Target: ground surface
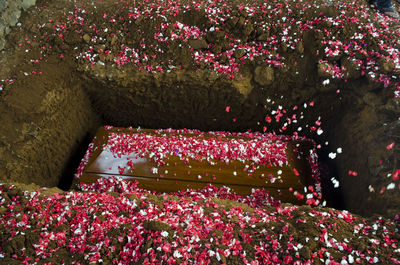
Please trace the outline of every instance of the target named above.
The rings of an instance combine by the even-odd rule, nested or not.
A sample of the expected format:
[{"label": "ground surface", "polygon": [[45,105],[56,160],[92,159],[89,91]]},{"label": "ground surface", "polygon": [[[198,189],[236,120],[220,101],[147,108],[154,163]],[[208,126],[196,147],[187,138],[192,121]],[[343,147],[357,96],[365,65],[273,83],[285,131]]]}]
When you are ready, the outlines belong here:
[{"label": "ground surface", "polygon": [[[342,211],[285,205],[273,206],[265,193],[257,192],[246,198],[231,194],[225,189],[218,190],[210,187],[198,192],[192,191],[182,192],[172,196],[155,196],[132,185],[113,181],[100,183],[86,192],[57,193],[52,196],[46,196],[43,191],[29,193],[15,187],[1,186],[1,195],[3,199],[2,214],[2,247],[5,254],[4,263],[15,263],[19,260],[30,264],[36,262],[49,262],[70,264],[74,261],[84,265],[93,262],[133,264],[283,264],[324,264],[331,259],[331,264],[365,263],[398,264],[400,258],[398,250],[399,236],[399,225],[384,219],[367,219]],[[36,187],[20,187],[30,190]]]},{"label": "ground surface", "polygon": [[[376,14],[360,1],[327,2],[271,1],[220,1],[216,2],[160,1],[57,1],[38,1],[38,6],[21,15],[21,25],[8,34],[6,50],[0,55],[0,93],[0,180],[8,185],[1,185],[0,216],[1,236],[0,251],[6,263],[77,262],[85,264],[102,260],[104,264],[117,263],[218,263],[236,264],[327,263],[398,263],[400,259],[398,218],[400,197],[399,192],[399,102],[399,22]],[[329,168],[325,176],[328,206],[341,199],[333,187],[339,183],[346,209],[365,215],[376,215],[369,218],[327,208],[293,207],[288,205],[272,206],[268,195],[259,190],[247,199],[212,189],[201,192],[183,192],[172,197],[157,196],[121,183],[98,183],[81,191],[55,194],[23,193],[24,189],[35,190],[38,186],[27,187],[20,183],[51,187],[57,186],[62,176],[71,176],[77,167],[74,157],[81,157],[79,146],[87,141],[101,124],[155,128],[183,127],[207,130],[255,130],[289,134],[297,133],[315,139],[320,145],[321,170]]]}]

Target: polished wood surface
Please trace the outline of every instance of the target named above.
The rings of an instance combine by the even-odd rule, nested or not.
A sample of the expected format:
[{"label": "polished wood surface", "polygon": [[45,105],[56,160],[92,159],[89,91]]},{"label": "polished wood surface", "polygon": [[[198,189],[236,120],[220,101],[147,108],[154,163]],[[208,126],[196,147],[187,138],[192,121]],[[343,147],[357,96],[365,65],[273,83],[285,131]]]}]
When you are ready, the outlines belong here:
[{"label": "polished wood surface", "polygon": [[[134,152],[127,155],[115,156],[107,147],[109,133],[138,133],[136,129],[114,128],[107,130],[100,128],[95,139],[92,155],[80,179],[84,183],[91,183],[102,177],[121,176],[129,180],[135,180],[139,181],[139,187],[160,192],[172,192],[188,188],[199,189],[210,183],[218,187],[224,185],[229,187],[238,194],[243,195],[249,194],[252,188],[264,188],[273,196],[285,202],[291,202],[299,204],[304,203],[304,200],[300,201],[293,195],[293,191],[303,192],[304,187],[312,184],[311,169],[307,157],[312,147],[311,143],[307,141],[292,141],[287,143],[286,153],[289,161],[288,165],[281,166],[271,166],[261,165],[249,176],[248,172],[244,170],[245,165],[251,165],[250,162],[243,163],[235,160],[227,164],[219,160],[212,160],[213,165],[206,161],[198,161],[190,159],[188,165],[175,156],[168,156],[165,160],[166,164],[161,167],[147,157],[139,158]],[[130,170],[126,163],[130,160],[134,163],[134,170]],[[154,130],[140,130],[140,133],[154,134]],[[275,182],[271,183],[270,176],[274,176]],[[204,138],[215,137],[211,135],[205,135]],[[194,135],[185,134],[186,138]],[[297,176],[294,169],[300,174]],[[289,188],[294,190],[290,193]]]}]

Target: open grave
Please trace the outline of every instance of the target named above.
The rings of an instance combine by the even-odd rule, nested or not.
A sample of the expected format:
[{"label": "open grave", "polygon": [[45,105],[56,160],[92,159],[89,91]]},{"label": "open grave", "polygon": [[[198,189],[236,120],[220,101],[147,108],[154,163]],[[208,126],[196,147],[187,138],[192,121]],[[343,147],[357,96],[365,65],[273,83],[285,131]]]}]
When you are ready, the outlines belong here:
[{"label": "open grave", "polygon": [[[3,178],[35,183],[42,186],[58,186],[65,190],[70,188],[75,171],[81,158],[99,126],[110,125],[118,127],[167,128],[183,128],[216,131],[244,132],[248,130],[288,135],[296,134],[316,141],[320,164],[322,186],[328,205],[347,209],[364,214],[384,213],[394,216],[397,210],[394,189],[375,196],[389,185],[391,180],[387,176],[395,171],[397,146],[390,150],[385,147],[397,140],[398,120],[398,100],[394,97],[395,83],[386,85],[365,75],[364,65],[357,66],[351,60],[358,52],[336,56],[328,54],[315,56],[326,44],[320,32],[328,22],[317,23],[311,31],[295,32],[299,38],[285,49],[277,41],[275,51],[275,67],[262,62],[267,58],[261,54],[257,57],[244,46],[231,55],[241,72],[223,74],[224,56],[229,50],[229,45],[239,39],[248,43],[261,43],[275,34],[281,34],[277,27],[264,32],[256,27],[247,29],[241,19],[248,15],[237,11],[219,31],[210,29],[214,22],[203,22],[208,13],[186,11],[174,18],[169,30],[173,32],[194,30],[198,35],[178,35],[170,44],[165,42],[168,52],[158,54],[154,62],[175,58],[176,62],[156,71],[133,65],[129,60],[142,60],[125,48],[131,45],[140,47],[147,44],[128,32],[154,27],[161,21],[146,18],[135,20],[127,7],[118,12],[137,22],[126,28],[113,21],[103,25],[103,31],[80,25],[82,20],[67,20],[77,31],[61,30],[53,20],[28,29],[22,28],[9,34],[9,47],[16,44],[14,54],[2,55],[2,63],[20,68],[12,73],[12,67],[2,69],[3,76],[13,76],[3,79],[2,116],[4,126],[2,130],[2,162],[0,167]],[[23,26],[37,23],[49,16],[62,16],[69,8],[78,10],[89,20],[93,18],[87,15],[115,9],[106,1],[94,5],[90,4],[73,7],[66,4],[62,11],[31,9],[21,17]],[[217,59],[220,71],[210,71],[206,57],[192,57],[195,53],[205,54],[204,42],[212,48],[211,52],[223,56]],[[383,73],[393,72],[393,61],[376,60]],[[106,29],[128,35],[124,38],[107,37]],[[334,8],[327,6],[319,10],[330,17],[337,13]],[[154,40],[154,31],[148,31],[145,38],[150,46]],[[47,39],[47,43],[38,50],[33,44]],[[36,36],[36,41],[27,37],[24,30]],[[71,53],[76,57],[65,57],[64,53]],[[27,60],[29,64],[20,64],[20,60]],[[336,64],[345,66],[340,72]],[[225,33],[233,36],[224,40]],[[123,53],[118,53],[119,46],[123,47]],[[334,188],[338,180],[341,184],[338,188]],[[344,32],[340,37],[344,38],[349,34]],[[275,18],[266,15],[268,21]],[[213,46],[223,47],[221,51]],[[330,79],[331,73],[337,78]],[[156,38],[156,43],[164,43]],[[155,55],[151,47],[149,53]],[[345,26],[351,28],[352,22]]]},{"label": "open grave", "polygon": [[[169,207],[178,204],[194,212],[204,208],[204,221],[213,219],[214,209],[221,209],[221,229],[228,231],[238,240],[245,240],[249,234],[261,245],[266,231],[280,230],[270,238],[279,242],[279,233],[292,235],[305,247],[298,260],[321,260],[319,251],[327,246],[317,243],[308,245],[304,238],[319,237],[322,244],[331,244],[328,232],[318,230],[325,219],[330,224],[329,229],[348,251],[344,239],[357,232],[364,233],[362,227],[354,228],[353,222],[362,223],[362,218],[382,216],[396,220],[399,213],[399,135],[400,127],[398,32],[387,30],[396,27],[397,22],[376,14],[365,5],[346,0],[340,4],[325,1],[293,2],[272,1],[267,4],[262,1],[232,1],[194,2],[166,1],[67,1],[38,1],[37,6],[23,13],[19,25],[8,34],[5,51],[1,53],[0,85],[0,182],[31,188],[48,187],[63,194],[48,198],[54,221],[65,209],[59,202],[65,200],[79,206],[79,202],[86,201],[88,211],[111,201],[121,209],[135,205],[148,214],[172,211],[184,222],[186,213]],[[135,167],[141,174],[135,174],[128,169],[128,164],[99,168],[96,163],[109,155],[102,149],[108,138],[104,132],[135,130],[140,127],[158,132],[169,129],[194,130],[199,134],[215,131],[262,137],[286,138],[290,157],[296,159],[296,138],[308,143],[301,152],[314,154],[319,158],[310,165],[307,155],[281,171],[287,181],[278,186],[263,185],[280,174],[268,178],[268,169],[256,173],[267,178],[248,183],[243,165],[230,164],[227,168],[203,170],[203,165],[192,161],[191,184],[184,178],[167,180],[165,171],[180,170],[187,177],[187,164],[179,165],[177,169],[163,168],[153,172],[156,161],[147,161]],[[124,225],[124,231],[135,231],[130,237],[137,236],[139,245],[133,247],[126,237],[116,244],[121,254],[125,248],[136,251],[135,262],[140,263],[139,247],[161,246],[171,258],[172,252],[157,240],[170,240],[173,233],[185,233],[169,218],[152,222],[132,211],[113,212]],[[37,194],[33,202],[25,200],[23,190],[7,185],[1,187],[2,202],[18,204],[10,208],[0,207],[5,220],[22,219],[22,213],[15,219],[12,214],[46,207]],[[373,250],[379,248],[380,260],[393,263],[392,249],[386,250],[385,232],[379,227],[377,235],[365,234],[359,246],[355,239],[351,241],[353,249]],[[322,205],[349,212],[283,204],[278,208],[265,193],[247,194],[254,187],[263,187],[274,197],[284,196],[282,201],[303,204],[310,198]],[[21,249],[35,240],[19,237],[4,250],[10,260],[14,254],[22,258]],[[66,259],[72,250],[75,260],[100,259],[90,251],[67,248],[61,256]],[[368,226],[389,226],[393,242],[397,242],[398,223],[381,220],[368,222]],[[142,177],[142,187],[104,176]],[[212,257],[214,261],[242,262],[244,257],[225,256],[224,251]],[[223,215],[232,210],[245,228],[243,232]],[[248,241],[244,247],[251,258],[262,257]],[[170,195],[149,193],[141,188],[152,188],[154,184]],[[140,227],[131,228],[124,217],[134,215]],[[228,174],[232,177],[236,171],[239,182],[217,181]],[[340,262],[344,253],[339,246],[331,257]],[[72,236],[77,230],[76,240],[83,228],[68,223]],[[285,245],[275,260],[288,261]],[[320,190],[310,186],[318,170]],[[334,223],[340,223],[346,233],[336,233]],[[363,262],[375,258],[365,254],[356,256]],[[239,195],[218,186],[228,183]],[[262,224],[272,216],[280,216],[275,223]],[[17,231],[7,226],[4,234],[10,236]],[[46,227],[50,219],[44,218],[36,222]],[[94,210],[98,217],[111,209]],[[289,257],[296,257],[298,250],[291,249]],[[382,243],[370,245],[369,237]],[[74,176],[78,168],[81,184]],[[200,230],[209,235],[206,224]],[[189,229],[190,236],[202,236]],[[152,232],[142,235],[142,227]],[[277,246],[261,246],[272,251]],[[107,263],[117,258],[107,255]],[[309,222],[302,227],[302,216]],[[216,187],[202,186],[214,182]],[[248,215],[254,217],[247,226]],[[183,188],[203,188],[187,191]],[[5,235],[0,241],[9,242]],[[117,229],[111,237],[121,232]]]}]

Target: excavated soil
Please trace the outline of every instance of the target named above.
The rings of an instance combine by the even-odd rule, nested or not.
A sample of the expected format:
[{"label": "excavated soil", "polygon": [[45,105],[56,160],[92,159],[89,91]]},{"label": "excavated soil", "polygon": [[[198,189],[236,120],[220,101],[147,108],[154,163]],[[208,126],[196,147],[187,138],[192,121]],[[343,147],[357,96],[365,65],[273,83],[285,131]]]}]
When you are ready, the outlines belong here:
[{"label": "excavated soil", "polygon": [[[328,1],[288,2],[278,0],[262,5],[263,1],[202,2],[168,1],[56,1],[37,1],[37,5],[22,13],[19,26],[14,27],[0,56],[0,176],[1,185],[0,202],[1,227],[0,252],[7,264],[17,263],[21,260],[70,264],[73,260],[83,264],[103,260],[103,264],[135,262],[139,264],[174,263],[190,264],[194,262],[238,264],[294,263],[301,264],[326,264],[326,260],[366,263],[399,263],[399,156],[400,146],[399,64],[398,21],[378,15],[365,4],[358,1],[332,2]],[[291,135],[295,133],[313,139],[320,145],[318,151],[324,199],[330,207],[349,210],[352,214],[329,208],[293,207],[286,205],[275,208],[257,200],[257,194],[245,199],[204,191],[198,195],[187,193],[166,197],[131,188],[126,190],[98,184],[85,191],[62,192],[70,189],[74,174],[97,128],[102,125],[127,126],[150,128],[187,128],[204,130],[265,131]],[[226,207],[233,212],[221,211],[221,224],[198,221],[189,225],[185,220],[199,209],[211,220],[219,207]],[[40,187],[55,188],[56,195],[22,192]],[[180,221],[161,217],[173,208]],[[215,196],[225,201],[210,202],[207,196]],[[190,241],[193,246],[191,250],[181,248]],[[191,228],[184,232],[179,225],[184,223]],[[213,237],[206,231],[216,229]],[[268,202],[267,195],[258,196]],[[190,213],[181,213],[186,206]]]}]

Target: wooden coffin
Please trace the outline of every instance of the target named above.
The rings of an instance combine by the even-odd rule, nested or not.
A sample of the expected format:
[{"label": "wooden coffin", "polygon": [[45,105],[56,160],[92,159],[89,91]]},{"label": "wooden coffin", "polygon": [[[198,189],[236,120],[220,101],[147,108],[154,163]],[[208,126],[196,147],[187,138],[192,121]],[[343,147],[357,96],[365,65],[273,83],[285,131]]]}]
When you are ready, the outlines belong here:
[{"label": "wooden coffin", "polygon": [[95,138],[91,156],[80,178],[80,183],[91,183],[100,178],[107,178],[113,176],[118,176],[130,180],[135,180],[139,181],[139,187],[160,192],[173,192],[188,188],[199,189],[210,183],[217,187],[228,186],[239,195],[246,195],[251,193],[252,188],[264,188],[274,197],[284,202],[301,204],[305,202],[294,195],[296,191],[304,193],[304,188],[314,183],[312,167],[309,157],[313,149],[313,143],[307,139],[295,140],[290,137],[256,133],[203,132],[191,130],[159,130],[124,128],[118,128],[107,126],[99,129]]}]

